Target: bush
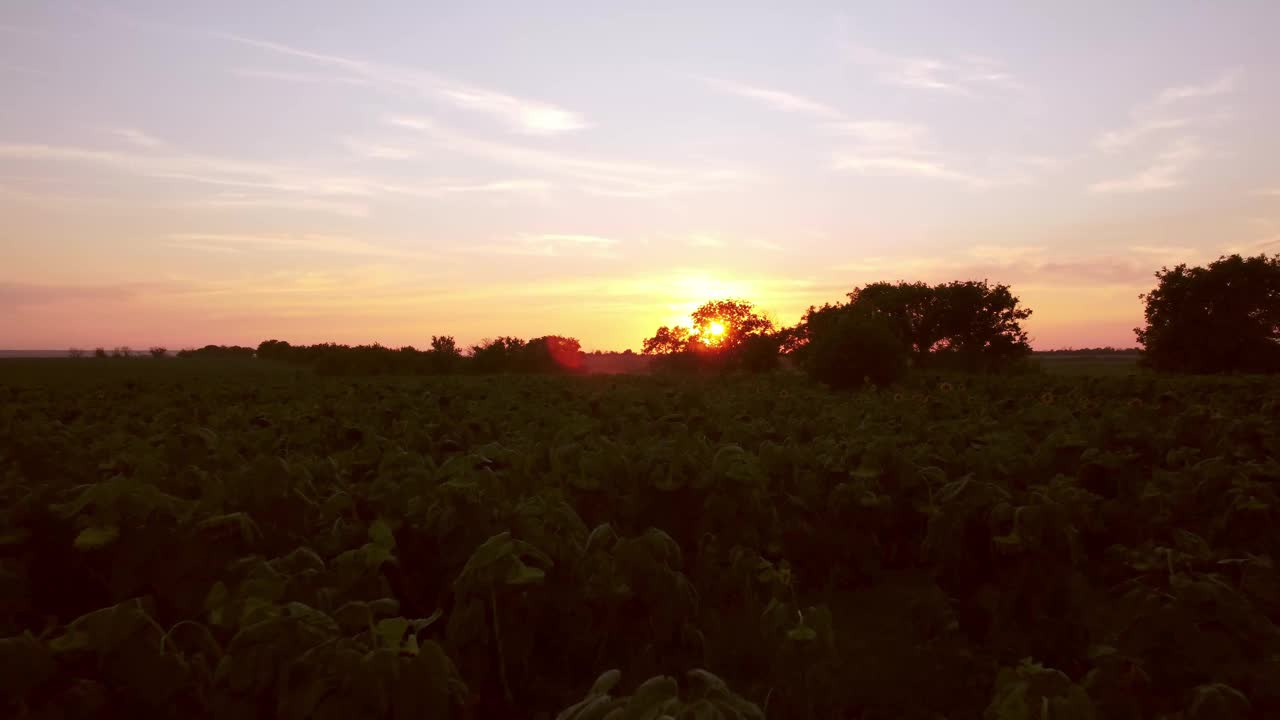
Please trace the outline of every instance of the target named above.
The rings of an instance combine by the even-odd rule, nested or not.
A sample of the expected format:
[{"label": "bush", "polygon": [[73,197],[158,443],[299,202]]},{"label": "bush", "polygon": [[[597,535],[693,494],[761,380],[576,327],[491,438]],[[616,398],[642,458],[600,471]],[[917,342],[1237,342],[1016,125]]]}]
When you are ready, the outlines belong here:
[{"label": "bush", "polygon": [[880,315],[844,307],[828,307],[818,310],[811,310],[807,319],[807,343],[797,354],[801,365],[811,377],[834,388],[856,388],[869,382],[878,385],[886,385],[899,379],[906,373],[908,352],[905,343],[895,334],[889,321]]}]

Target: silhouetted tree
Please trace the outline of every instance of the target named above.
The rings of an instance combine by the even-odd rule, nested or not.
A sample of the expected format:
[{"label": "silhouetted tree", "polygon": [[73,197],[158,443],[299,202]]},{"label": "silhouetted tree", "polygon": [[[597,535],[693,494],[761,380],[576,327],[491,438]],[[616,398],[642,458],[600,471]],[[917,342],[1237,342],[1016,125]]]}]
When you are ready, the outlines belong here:
[{"label": "silhouetted tree", "polygon": [[[697,335],[707,340],[706,344],[720,350],[729,351],[736,349],[749,337],[756,337],[769,334],[775,329],[772,321],[758,313],[752,303],[743,300],[727,299],[707,302],[692,313],[693,326]],[[712,326],[718,323],[722,329],[722,333],[717,337],[712,337]]]},{"label": "silhouetted tree", "polygon": [[515,360],[513,368],[524,372],[567,372],[581,369],[583,360],[580,343],[577,339],[560,336],[546,336],[529,340]]},{"label": "silhouetted tree", "polygon": [[261,342],[258,347],[256,353],[258,358],[266,360],[290,362],[295,360],[294,347],[287,342],[273,339]]},{"label": "silhouetted tree", "polygon": [[680,326],[671,327],[661,326],[657,330],[654,336],[643,341],[642,348],[642,353],[648,355],[666,355],[688,351],[691,335],[687,328]]},{"label": "silhouetted tree", "polygon": [[462,354],[453,336],[432,336],[428,362],[428,366],[431,372],[439,374],[446,374],[456,372],[462,364]]},{"label": "silhouetted tree", "polygon": [[663,356],[654,364],[655,369],[682,371],[707,370],[734,370],[763,371],[776,367],[779,346],[783,338],[774,335],[774,323],[756,311],[753,304],[744,300],[728,299],[706,302],[691,314],[693,330],[682,327],[659,327],[653,337],[643,340],[643,354]]},{"label": "silhouetted tree", "polygon": [[94,358],[107,358],[108,354],[104,347],[97,347],[94,352]]},{"label": "silhouetted tree", "polygon": [[177,352],[176,357],[185,359],[194,358],[219,359],[252,359],[255,354],[255,349],[250,347],[234,346],[207,345],[198,349],[184,349]]},{"label": "silhouetted tree", "polygon": [[515,358],[523,351],[526,342],[521,339],[507,336],[491,340],[484,340],[472,347],[470,353],[472,370],[481,373],[499,373],[509,371],[513,368]]},{"label": "silhouetted tree", "polygon": [[453,336],[432,336],[431,343],[431,351],[447,355],[460,355],[461,351],[457,346]]},{"label": "silhouetted tree", "polygon": [[164,358],[167,353],[167,349],[163,347],[158,346],[154,346],[149,349],[149,353],[153,358],[157,359]]},{"label": "silhouetted tree", "polygon": [[68,357],[75,359],[83,358],[85,356],[85,352],[83,349],[75,348],[71,348],[68,352]]},{"label": "silhouetted tree", "polygon": [[750,335],[743,339],[737,347],[726,351],[729,355],[729,363],[731,367],[751,372],[765,372],[776,369],[779,364],[780,346],[786,336],[781,333],[767,333],[758,335]]},{"label": "silhouetted tree", "polygon": [[1271,372],[1280,371],[1280,254],[1270,257],[1263,255],[1247,258],[1234,254],[1222,257],[1205,267],[1189,267],[1185,264],[1163,268],[1154,275],[1159,281],[1156,288],[1140,296],[1145,302],[1146,327],[1135,329],[1138,341],[1144,348],[1144,362],[1156,369],[1191,372],[1217,372],[1228,371]]},{"label": "silhouetted tree", "polygon": [[826,384],[838,388],[854,388],[869,383],[880,385],[888,384],[902,377],[907,368],[908,346],[897,334],[895,323],[889,315],[867,305],[845,304],[810,308],[798,327],[803,329],[803,342],[793,352],[800,365],[809,375]]},{"label": "silhouetted tree", "polygon": [[960,367],[972,369],[1000,366],[1026,356],[1030,351],[1027,335],[1020,323],[1033,313],[1030,309],[1022,307],[1007,285],[992,285],[985,281],[958,281],[932,286],[922,283],[874,283],[848,294],[849,305],[874,311],[891,324],[897,336],[908,345],[917,363]]}]

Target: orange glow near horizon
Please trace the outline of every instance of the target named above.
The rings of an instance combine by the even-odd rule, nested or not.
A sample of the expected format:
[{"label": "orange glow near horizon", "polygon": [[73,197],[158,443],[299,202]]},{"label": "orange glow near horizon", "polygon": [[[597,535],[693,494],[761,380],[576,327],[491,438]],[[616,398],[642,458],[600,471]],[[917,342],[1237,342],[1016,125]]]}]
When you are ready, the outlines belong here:
[{"label": "orange glow near horizon", "polygon": [[[1027,37],[1041,37],[1043,18],[956,6],[954,18],[985,27],[979,59],[965,38],[939,37],[921,69],[917,11],[887,6],[859,39],[831,32],[841,11],[733,14],[734,19],[779,39],[769,73],[760,73],[754,32],[722,33],[723,14],[691,6],[591,27],[590,43],[558,43],[562,29],[579,21],[577,9],[491,12],[466,6],[439,24],[429,3],[410,3],[374,17],[352,2],[317,10],[315,33],[302,33],[290,13],[189,13],[174,4],[133,1],[84,30],[83,10],[69,3],[0,3],[0,74],[11,102],[0,124],[0,350],[227,345],[339,343],[426,347],[433,336],[451,335],[462,348],[496,337],[573,336],[589,351],[638,351],[657,328],[681,326],[702,350],[738,342],[732,321],[720,339],[689,318],[706,301],[747,300],[780,328],[870,282],[981,280],[1007,285],[1034,314],[1024,324],[1036,349],[1133,345],[1158,268],[1209,263],[1223,254],[1273,252],[1280,238],[1280,142],[1267,132],[1280,103],[1264,82],[1280,53],[1267,34],[1276,2],[1212,13],[1192,6],[1110,17],[1118,34],[1157,38],[1205,25],[1204,37],[1231,40],[1189,55],[1178,42],[1149,42],[1132,72],[1110,77],[1136,55],[1127,43],[1084,54],[1055,34],[1060,47],[1028,47]],[[656,64],[643,39],[674,25],[686,30]],[[1051,72],[1035,53],[1073,58],[1063,72]],[[1091,29],[1097,18],[1081,12],[1062,21]],[[619,76],[643,92],[621,92],[605,79]],[[830,55],[856,59],[817,67],[807,60]],[[886,99],[882,113],[864,106],[867,97]]]}]

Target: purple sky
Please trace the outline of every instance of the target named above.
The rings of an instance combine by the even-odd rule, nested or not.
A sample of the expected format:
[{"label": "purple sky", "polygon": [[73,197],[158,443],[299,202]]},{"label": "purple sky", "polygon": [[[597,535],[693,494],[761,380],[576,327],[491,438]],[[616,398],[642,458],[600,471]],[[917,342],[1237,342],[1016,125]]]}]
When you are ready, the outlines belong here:
[{"label": "purple sky", "polygon": [[983,279],[1009,283],[1035,313],[1029,324],[1036,347],[1132,345],[1143,293],[1162,264],[1202,262],[1225,252],[1280,252],[1280,64],[1278,3],[1026,3],[914,3],[640,4],[615,12],[598,3],[129,2],[0,4],[0,85],[0,348],[59,348],[72,346],[336,341],[426,345],[432,334],[454,334],[464,344],[495,335],[574,334],[590,349],[636,348],[655,326],[679,321],[704,300],[733,295],[753,300],[783,324],[867,281]]}]

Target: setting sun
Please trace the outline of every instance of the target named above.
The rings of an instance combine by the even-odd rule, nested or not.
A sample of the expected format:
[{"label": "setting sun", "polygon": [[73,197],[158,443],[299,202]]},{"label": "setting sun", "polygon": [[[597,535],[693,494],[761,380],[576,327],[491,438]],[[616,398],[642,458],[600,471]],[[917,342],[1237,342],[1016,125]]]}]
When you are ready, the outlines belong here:
[{"label": "setting sun", "polygon": [[722,321],[711,321],[700,335],[700,339],[703,344],[709,346],[717,346],[725,339],[726,327]]}]

